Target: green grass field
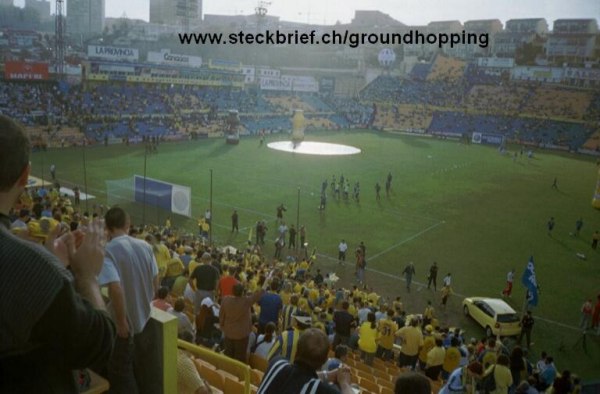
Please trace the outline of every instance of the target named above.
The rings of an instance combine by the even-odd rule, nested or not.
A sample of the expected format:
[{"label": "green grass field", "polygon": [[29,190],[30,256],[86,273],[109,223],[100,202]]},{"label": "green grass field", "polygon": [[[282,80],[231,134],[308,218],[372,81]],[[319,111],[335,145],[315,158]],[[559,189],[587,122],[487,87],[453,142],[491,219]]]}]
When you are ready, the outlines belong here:
[{"label": "green grass field", "polygon": [[[537,152],[531,161],[524,155],[515,162],[509,156],[501,156],[494,147],[460,144],[456,142],[360,131],[310,134],[307,139],[347,144],[361,148],[363,152],[355,156],[329,157],[294,155],[259,147],[258,138],[243,139],[238,146],[226,145],[223,139],[161,144],[158,154],[148,155],[147,176],[192,187],[194,218],[200,217],[209,204],[209,169],[213,170],[213,235],[216,242],[240,246],[247,240],[249,228],[260,218],[270,221],[269,241],[275,238],[275,207],[282,202],[287,206],[285,221],[295,224],[298,187],[300,191],[300,224],[306,225],[309,248],[317,247],[320,256],[317,264],[326,271],[336,271],[345,285],[351,285],[353,265],[339,266],[330,257],[337,256],[337,245],[343,237],[353,250],[361,240],[367,245],[368,272],[367,282],[387,297],[402,296],[407,310],[420,313],[429,298],[439,305],[439,295],[413,285],[413,293],[407,293],[400,273],[408,262],[415,262],[417,283],[426,281],[428,267],[435,259],[440,267],[438,283],[447,271],[452,273],[455,293],[446,311],[438,311],[441,321],[466,327],[468,337],[482,337],[483,330],[461,315],[462,296],[500,296],[508,269],[517,269],[513,298],[509,301],[517,311],[521,311],[525,291],[519,280],[530,255],[534,255],[538,280],[541,287],[540,303],[534,312],[537,319],[533,334],[533,355],[545,350],[553,354],[559,369],[567,367],[588,379],[599,378],[600,339],[588,333],[586,356],[577,341],[581,333],[573,328],[579,324],[580,308],[586,298],[595,298],[599,291],[600,253],[592,250],[590,244],[593,231],[600,228],[599,212],[591,208],[591,198],[596,184],[598,168],[593,160],[575,156]],[[86,150],[88,189],[101,202],[105,201],[105,180],[125,178],[143,173],[144,147],[120,146],[90,148]],[[57,165],[57,177],[66,183],[83,185],[82,149],[37,152],[32,158],[34,175],[40,176],[42,154],[46,170],[52,162]],[[324,213],[318,210],[321,182],[335,174],[361,183],[361,201],[336,202],[328,191],[328,204]],[[387,199],[383,189],[380,203],[375,200],[375,182],[379,181],[383,188],[388,170],[393,174],[392,195]],[[230,234],[230,217],[234,207],[239,211],[241,232],[235,236]],[[146,222],[164,221],[167,214],[148,207]],[[570,236],[580,216],[585,223],[580,237]],[[175,224],[196,230],[195,221],[175,218]],[[552,237],[547,235],[546,224],[551,215],[557,222]],[[551,189],[554,177],[558,179],[559,191]],[[271,255],[273,248],[270,241],[265,251]],[[580,252],[588,257],[584,261],[575,256]],[[269,141],[285,136],[271,136]],[[138,215],[133,222],[141,223]]]}]

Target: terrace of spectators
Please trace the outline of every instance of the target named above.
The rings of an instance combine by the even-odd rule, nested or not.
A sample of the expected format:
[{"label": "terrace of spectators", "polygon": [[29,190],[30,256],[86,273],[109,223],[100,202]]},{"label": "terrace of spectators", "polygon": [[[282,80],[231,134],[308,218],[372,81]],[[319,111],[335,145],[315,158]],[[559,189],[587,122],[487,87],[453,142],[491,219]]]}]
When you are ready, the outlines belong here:
[{"label": "terrace of spectators", "polygon": [[[236,278],[248,287],[260,287],[262,278],[275,267],[281,284],[280,293],[284,303],[288,303],[291,295],[295,293],[305,302],[298,303],[300,309],[312,317],[313,322],[331,323],[333,311],[339,306],[338,293],[342,292],[342,300],[348,300],[351,304],[350,312],[356,320],[361,302],[373,310],[383,311],[383,299],[372,289],[354,287],[348,290],[335,284],[315,284],[312,258],[306,272],[300,276],[301,263],[291,260],[286,263],[276,261],[272,262],[257,249],[240,250],[236,256],[221,252],[218,246],[207,246],[199,237],[184,233],[175,228],[162,228],[158,226],[147,226],[142,228],[136,228],[138,236],[142,239],[148,234],[153,234],[164,242],[172,259],[178,260],[187,247],[192,249],[192,255],[201,255],[208,250],[222,266],[240,267]],[[256,393],[268,367],[268,361],[255,354],[250,354],[248,364],[230,358],[208,347],[176,339],[178,319],[153,307],[149,326],[159,351],[148,355],[146,361],[150,371],[157,365],[161,366],[160,388],[167,392],[173,391],[177,381],[177,348],[187,351],[197,372],[211,387],[215,393],[236,394]],[[394,359],[386,361],[375,357],[371,366],[360,359],[356,346],[351,346],[348,356],[344,362],[350,368],[352,382],[360,387],[363,393],[380,394],[393,394],[395,379],[407,370],[397,366],[394,361],[398,356],[398,346],[394,347]],[[168,302],[183,296],[185,304],[184,312],[195,322],[193,303],[182,289],[177,291],[172,287]],[[460,338],[466,350],[466,357],[469,361],[477,359],[485,347],[482,342],[468,345],[464,338]],[[63,196],[50,204],[65,206],[63,220],[71,220],[78,209],[73,203],[65,204],[67,197]],[[447,327],[434,315],[431,324],[436,331],[430,335],[443,337],[450,335]],[[515,343],[511,341],[497,341],[497,352],[507,354]],[[111,383],[94,375],[95,387],[105,391]],[[394,304],[386,306],[394,309],[394,317],[399,317],[400,308],[405,312],[411,312],[411,305],[398,306]],[[431,381],[432,393],[437,393],[443,384],[443,379],[439,378]],[[33,201],[36,189],[27,189],[33,195],[28,201]],[[331,335],[331,329],[328,323],[323,329]],[[156,376],[145,377],[155,382]],[[333,348],[328,356],[334,357]],[[358,331],[352,335],[357,340]],[[182,276],[186,284],[189,278]],[[316,307],[326,313],[317,312]]]},{"label": "terrace of spectators", "polygon": [[[547,145],[577,147],[594,145],[593,141],[586,143],[594,133],[600,109],[600,94],[588,90],[540,85],[512,83],[504,80],[494,84],[481,83],[481,68],[438,55],[433,62],[416,64],[409,79],[386,75],[379,76],[363,89],[360,100],[340,97],[323,98],[317,94],[263,91],[258,94],[249,90],[231,87],[195,87],[176,85],[109,83],[86,84],[86,88],[45,83],[21,83],[3,82],[0,86],[0,111],[30,126],[47,125],[63,125],[52,133],[40,134],[48,146],[72,145],[79,139],[73,129],[79,126],[91,141],[102,142],[107,136],[110,140],[123,138],[184,136],[192,132],[219,136],[221,126],[219,115],[230,109],[238,109],[245,130],[252,134],[264,129],[273,132],[288,130],[290,126],[289,117],[294,109],[303,109],[308,120],[307,127],[332,129],[357,126],[399,130],[439,130],[444,123],[451,129],[465,132],[492,131],[512,137],[517,134],[520,140],[529,142],[542,141]],[[531,118],[540,120],[523,121],[521,126],[515,127],[515,120],[506,119],[506,115],[516,119]],[[568,125],[564,122],[579,123],[588,121],[584,126]],[[374,102],[378,107],[377,117],[373,118]],[[458,120],[458,124],[449,124],[448,119]],[[313,119],[318,114],[322,119]],[[135,123],[129,126],[130,118]],[[468,116],[464,114],[488,116]]]},{"label": "terrace of spectators", "polygon": [[483,112],[491,114],[509,114],[515,116],[519,114],[525,101],[531,95],[531,90],[525,87],[510,85],[475,85],[469,91],[464,101],[464,106],[469,109],[475,112]]},{"label": "terrace of spectators", "polygon": [[387,102],[396,100],[401,89],[403,81],[398,77],[385,75],[381,75],[376,78],[368,85],[363,89],[360,96],[362,101],[366,101]]},{"label": "terrace of spectators", "polygon": [[600,152],[600,131],[597,130],[590,136],[588,138],[582,146],[582,148],[591,151]]},{"label": "terrace of spectators", "polygon": [[477,132],[506,134],[515,129],[513,125],[516,121],[515,119],[507,116],[485,115],[470,115],[463,112],[449,111],[435,111],[428,130],[432,133],[446,133],[461,134]]},{"label": "terrace of spectators", "polygon": [[584,144],[593,131],[592,127],[579,123],[554,121],[546,119],[530,118],[520,118],[501,115],[491,115],[471,114],[453,111],[435,111],[428,132],[433,133],[450,133],[459,135],[476,132],[501,134],[508,138],[520,143],[542,146],[557,146],[575,150]]},{"label": "terrace of spectators", "polygon": [[243,126],[250,134],[258,134],[261,130],[265,130],[268,133],[277,133],[282,132],[285,130],[290,130],[292,125],[290,116],[281,116],[275,115],[261,116],[254,115],[250,116],[241,116],[240,119]]},{"label": "terrace of spectators", "polygon": [[98,116],[109,116],[113,115],[117,112],[121,115],[145,115],[166,114],[172,112],[169,102],[169,95],[156,87],[143,85],[123,85],[101,84],[90,89],[81,91],[71,102],[71,111],[79,113],[87,113]]},{"label": "terrace of spectators", "polygon": [[413,67],[410,73],[410,77],[415,80],[425,81],[430,72],[432,67],[431,63],[416,63]]},{"label": "terrace of spectators", "polygon": [[63,108],[61,99],[54,85],[38,84],[34,84],[12,83],[3,81],[0,85],[0,112],[6,115],[16,119],[26,125],[42,124],[47,121],[48,117],[59,116]]},{"label": "terrace of spectators", "polygon": [[377,106],[377,113],[373,125],[376,129],[391,130],[414,131],[423,131],[427,130],[432,120],[433,112],[431,108],[424,105],[400,104],[396,106],[392,105],[390,106],[381,104]]},{"label": "terrace of spectators", "polygon": [[174,136],[178,134],[174,126],[172,119],[151,119],[147,121],[124,121],[109,123],[87,123],[85,130],[85,134],[88,140],[92,141],[101,142],[106,138],[111,139],[117,139],[121,140],[126,138],[130,139],[142,139],[142,137],[159,138],[166,139],[169,135]]},{"label": "terrace of spectators", "polygon": [[438,80],[436,81],[418,81],[389,76],[379,76],[361,92],[361,100],[388,103],[423,104],[440,107],[447,107],[452,108],[458,106],[463,99],[466,86],[462,83],[457,83]]},{"label": "terrace of spectators", "polygon": [[585,120],[597,122],[600,117],[600,92],[595,92],[592,98],[589,106],[584,117]]},{"label": "terrace of spectators", "polygon": [[438,55],[433,62],[429,73],[426,78],[427,81],[436,81],[457,82],[461,80],[465,74],[466,62],[455,58],[451,58],[440,55]]},{"label": "terrace of spectators", "polygon": [[545,86],[535,88],[533,95],[525,101],[523,108],[523,113],[533,116],[539,116],[567,120],[582,120],[587,110],[590,106],[593,96],[591,92]]},{"label": "terrace of spectators", "polygon": [[367,125],[371,120],[373,112],[373,106],[361,103],[360,101],[351,98],[337,97],[333,97],[328,100],[331,107],[335,108],[339,114],[343,115],[347,123],[358,125]]},{"label": "terrace of spectators", "polygon": [[266,96],[265,94],[265,100],[269,102],[274,109],[274,112],[292,113],[293,109],[299,109],[305,112],[315,112],[315,108],[300,98],[295,96],[272,95]]}]

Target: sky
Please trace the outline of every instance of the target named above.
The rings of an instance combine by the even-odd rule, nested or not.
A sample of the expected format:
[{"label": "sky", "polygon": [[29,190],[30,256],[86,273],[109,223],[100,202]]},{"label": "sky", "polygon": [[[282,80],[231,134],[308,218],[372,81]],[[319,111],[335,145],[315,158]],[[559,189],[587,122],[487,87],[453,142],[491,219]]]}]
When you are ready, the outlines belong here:
[{"label": "sky", "polygon": [[[337,21],[348,23],[353,18],[354,10],[379,10],[408,25],[425,25],[431,21],[450,20],[458,20],[463,21],[477,19],[499,19],[503,22],[509,19],[516,18],[543,17],[551,24],[557,18],[595,18],[600,21],[600,0],[367,0],[270,0],[271,4],[267,7],[269,15],[280,16],[283,20],[301,22],[333,24]],[[106,0],[106,17],[121,17],[124,13],[130,18],[149,20],[149,0]],[[252,14],[259,0],[203,0],[203,14]],[[16,5],[23,5],[25,0],[15,0]]]}]

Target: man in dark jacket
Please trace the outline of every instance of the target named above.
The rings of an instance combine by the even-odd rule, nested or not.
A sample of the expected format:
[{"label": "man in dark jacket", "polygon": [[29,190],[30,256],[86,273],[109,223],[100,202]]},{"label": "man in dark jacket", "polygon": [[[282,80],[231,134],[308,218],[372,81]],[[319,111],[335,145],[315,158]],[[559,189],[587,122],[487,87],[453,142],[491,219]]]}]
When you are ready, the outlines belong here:
[{"label": "man in dark jacket", "polygon": [[103,264],[103,249],[101,244],[103,230],[99,223],[93,223],[82,233],[77,234],[78,240],[82,240],[77,248],[74,234],[70,233],[61,237],[55,242],[58,232],[49,233],[46,244],[53,253],[39,245],[16,237],[9,232],[10,222],[7,214],[25,189],[31,167],[29,161],[30,143],[22,127],[8,117],[0,116],[0,311],[0,392],[41,392],[78,393],[72,371],[92,366],[100,368],[106,364],[111,352],[115,335],[115,326],[107,315],[96,278]]}]

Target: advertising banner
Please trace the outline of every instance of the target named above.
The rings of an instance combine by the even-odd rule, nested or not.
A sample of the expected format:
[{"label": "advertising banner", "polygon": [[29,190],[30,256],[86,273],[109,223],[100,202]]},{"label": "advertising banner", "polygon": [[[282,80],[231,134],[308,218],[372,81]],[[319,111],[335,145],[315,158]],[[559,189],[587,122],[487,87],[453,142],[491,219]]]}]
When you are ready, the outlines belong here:
[{"label": "advertising banner", "polygon": [[120,47],[106,46],[88,45],[88,57],[93,58],[98,58],[110,60],[119,60],[134,61],[138,61],[139,57],[139,53],[138,49],[134,48],[126,48]]},{"label": "advertising banner", "polygon": [[501,145],[504,141],[504,136],[499,134],[487,133],[474,132],[472,135],[472,143],[482,144],[497,145]]},{"label": "advertising banner", "polygon": [[562,81],[564,74],[564,69],[557,67],[528,66],[527,66],[518,66],[513,68],[511,74],[511,79],[515,80],[536,81],[542,82],[557,83]]},{"label": "advertising banner", "polygon": [[170,50],[163,49],[159,52],[148,52],[148,62],[160,64],[173,65],[192,67],[202,67],[202,58],[197,56],[193,56],[176,54],[171,53]]},{"label": "advertising banner", "polygon": [[39,63],[16,61],[7,61],[5,64],[5,79],[10,80],[48,80],[48,63]]},{"label": "advertising banner", "polygon": [[314,77],[304,76],[294,76],[282,75],[281,78],[276,78],[260,77],[260,86],[262,90],[274,90],[300,92],[319,92],[319,83]]},{"label": "advertising banner", "polygon": [[600,81],[600,69],[584,68],[575,68],[569,67],[565,69],[565,77],[568,78],[583,80],[592,81]]},{"label": "advertising banner", "polygon": [[497,58],[485,57],[477,59],[477,64],[479,67],[498,68],[510,68],[514,67],[514,58]]}]

